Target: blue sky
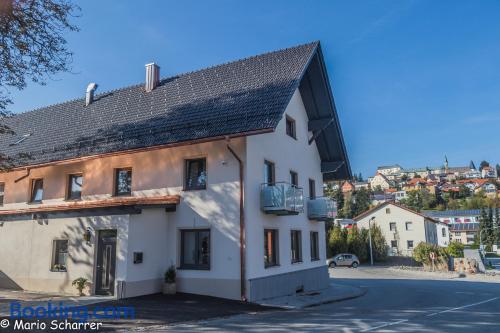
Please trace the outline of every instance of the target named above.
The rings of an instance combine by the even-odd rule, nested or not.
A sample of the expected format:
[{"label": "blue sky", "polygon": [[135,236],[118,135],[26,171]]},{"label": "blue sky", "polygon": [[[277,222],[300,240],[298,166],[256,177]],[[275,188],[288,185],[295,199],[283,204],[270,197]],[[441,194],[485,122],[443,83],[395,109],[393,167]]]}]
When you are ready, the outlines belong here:
[{"label": "blue sky", "polygon": [[73,72],[56,75],[44,87],[33,84],[21,92],[12,91],[15,113],[83,96],[88,82],[97,82],[101,92],[144,81],[144,64],[153,61],[159,63],[164,77],[264,52],[317,40],[321,41],[327,67],[353,171],[369,176],[378,165],[398,163],[405,167],[415,167],[441,165],[446,153],[451,165],[467,165],[472,158],[478,166],[480,159],[498,162],[500,127],[500,1],[419,0],[335,1],[280,0],[223,1],[117,1],[88,0],[79,2],[82,9],[81,16],[73,21],[82,28],[80,32],[68,34],[69,48],[74,51]]}]

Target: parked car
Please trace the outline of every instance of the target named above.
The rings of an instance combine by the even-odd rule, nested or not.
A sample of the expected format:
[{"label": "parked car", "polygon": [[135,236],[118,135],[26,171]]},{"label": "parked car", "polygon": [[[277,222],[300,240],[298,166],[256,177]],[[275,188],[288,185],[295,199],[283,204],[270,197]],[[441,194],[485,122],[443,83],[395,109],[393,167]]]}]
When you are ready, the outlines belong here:
[{"label": "parked car", "polygon": [[352,254],[348,254],[344,253],[345,254],[340,254],[336,255],[332,258],[328,259],[327,262],[328,267],[333,268],[339,266],[346,266],[355,268],[358,267],[358,266],[360,262],[357,256]]}]

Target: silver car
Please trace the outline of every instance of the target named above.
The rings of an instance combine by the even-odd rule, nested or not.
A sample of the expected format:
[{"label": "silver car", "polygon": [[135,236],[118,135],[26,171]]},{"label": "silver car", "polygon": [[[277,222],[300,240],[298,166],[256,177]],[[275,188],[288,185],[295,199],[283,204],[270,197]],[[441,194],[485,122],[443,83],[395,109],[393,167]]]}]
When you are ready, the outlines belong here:
[{"label": "silver car", "polygon": [[333,268],[339,266],[344,266],[356,268],[359,264],[360,262],[357,256],[353,254],[349,254],[346,253],[342,254],[338,254],[334,256],[334,257],[327,260],[327,263],[328,267]]}]

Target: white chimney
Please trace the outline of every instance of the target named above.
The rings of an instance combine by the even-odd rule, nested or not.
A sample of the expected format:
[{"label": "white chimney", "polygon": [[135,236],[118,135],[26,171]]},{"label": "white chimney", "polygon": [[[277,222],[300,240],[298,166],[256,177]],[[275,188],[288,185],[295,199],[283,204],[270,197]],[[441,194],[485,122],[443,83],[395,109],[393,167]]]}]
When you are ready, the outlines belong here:
[{"label": "white chimney", "polygon": [[159,84],[160,78],[160,67],[154,63],[150,63],[145,65],[146,69],[146,79],[145,88],[146,92],[149,92],[156,88]]},{"label": "white chimney", "polygon": [[86,93],[86,100],[85,105],[87,106],[91,104],[93,102],[94,98],[94,93],[98,86],[96,83],[90,83],[87,88]]}]

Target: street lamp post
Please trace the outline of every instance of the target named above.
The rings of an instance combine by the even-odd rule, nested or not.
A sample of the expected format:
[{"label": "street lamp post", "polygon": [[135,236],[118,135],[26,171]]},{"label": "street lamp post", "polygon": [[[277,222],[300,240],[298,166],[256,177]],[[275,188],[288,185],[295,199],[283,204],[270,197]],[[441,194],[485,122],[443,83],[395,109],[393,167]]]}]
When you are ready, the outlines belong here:
[{"label": "street lamp post", "polygon": [[371,223],[374,219],[375,221],[375,217],[371,217],[369,220],[369,242],[370,254],[371,266],[373,266],[374,265],[373,260],[372,240],[371,233]]}]

